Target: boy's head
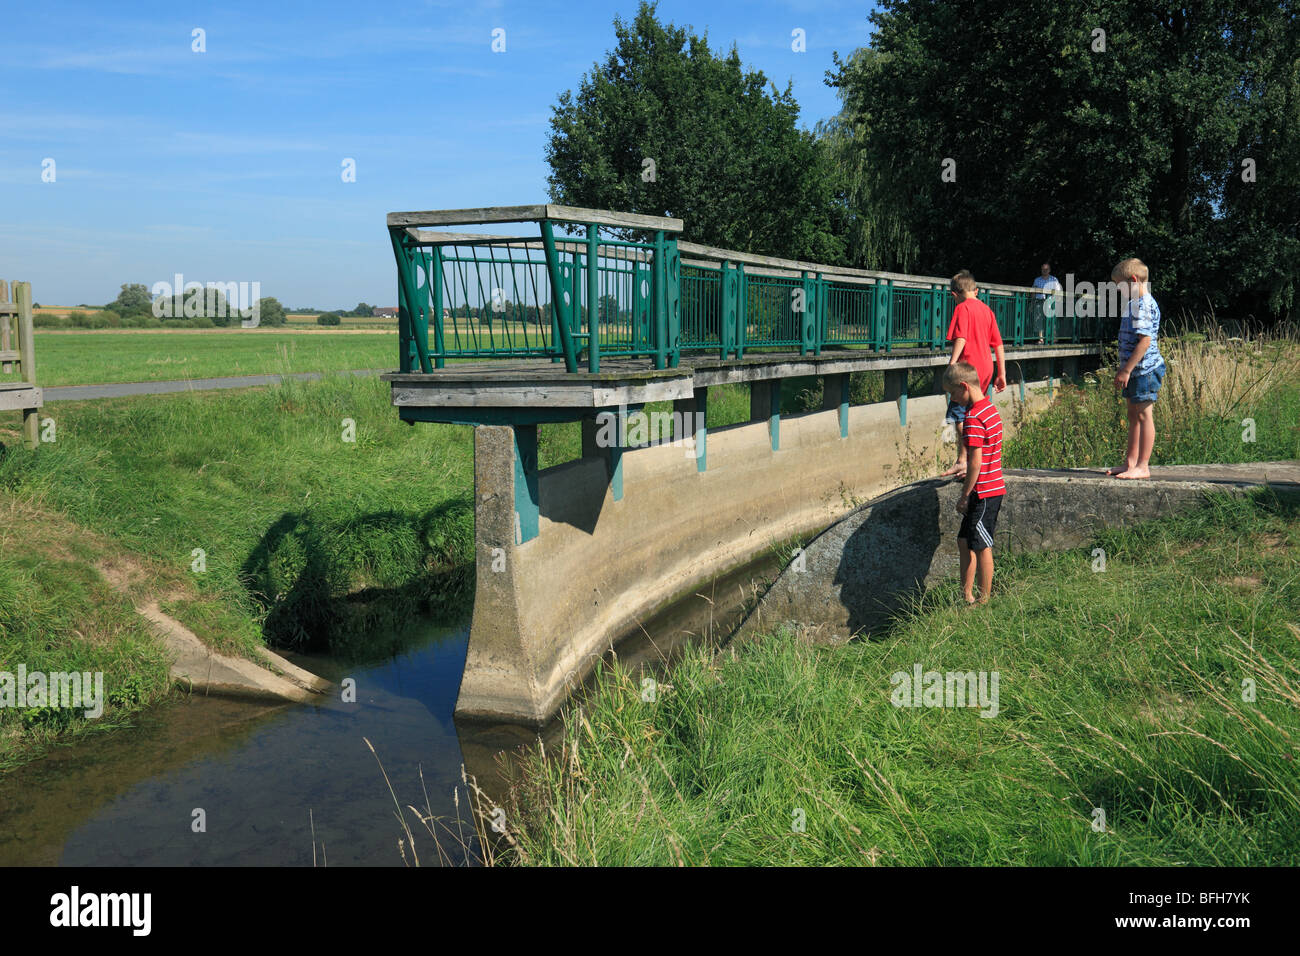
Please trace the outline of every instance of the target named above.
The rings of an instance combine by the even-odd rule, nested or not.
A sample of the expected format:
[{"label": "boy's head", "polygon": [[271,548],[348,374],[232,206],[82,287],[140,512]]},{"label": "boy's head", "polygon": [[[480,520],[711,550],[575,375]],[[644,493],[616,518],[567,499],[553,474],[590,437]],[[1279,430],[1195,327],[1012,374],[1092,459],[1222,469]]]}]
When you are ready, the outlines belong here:
[{"label": "boy's head", "polygon": [[950,290],[953,296],[960,300],[978,294],[978,287],[970,270],[962,270],[950,279]]},{"label": "boy's head", "polygon": [[979,398],[983,397],[978,374],[972,364],[964,362],[957,362],[948,366],[943,374],[942,384],[944,391],[949,394],[953,402],[970,408]]},{"label": "boy's head", "polygon": [[1118,263],[1112,270],[1111,279],[1129,296],[1138,296],[1149,281],[1149,268],[1138,258],[1126,258]]}]

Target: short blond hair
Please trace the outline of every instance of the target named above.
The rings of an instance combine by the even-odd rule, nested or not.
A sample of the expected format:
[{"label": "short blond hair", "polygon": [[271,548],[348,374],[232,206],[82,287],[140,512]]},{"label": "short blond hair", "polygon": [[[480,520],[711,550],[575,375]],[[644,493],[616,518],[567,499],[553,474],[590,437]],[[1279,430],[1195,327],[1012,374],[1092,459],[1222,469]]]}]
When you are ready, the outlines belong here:
[{"label": "short blond hair", "polygon": [[943,377],[942,384],[945,390],[954,388],[960,384],[966,384],[976,388],[980,387],[980,380],[978,374],[973,365],[966,362],[957,362],[946,367]]},{"label": "short blond hair", "polygon": [[1149,269],[1139,258],[1126,258],[1118,263],[1113,269],[1111,275],[1112,281],[1118,282],[1127,280],[1132,277],[1136,277],[1141,282],[1147,282],[1149,278]]},{"label": "short blond hair", "polygon": [[972,291],[978,288],[977,284],[973,276],[969,270],[962,270],[953,276],[950,282],[950,288],[952,292],[959,294],[963,294],[968,291]]}]

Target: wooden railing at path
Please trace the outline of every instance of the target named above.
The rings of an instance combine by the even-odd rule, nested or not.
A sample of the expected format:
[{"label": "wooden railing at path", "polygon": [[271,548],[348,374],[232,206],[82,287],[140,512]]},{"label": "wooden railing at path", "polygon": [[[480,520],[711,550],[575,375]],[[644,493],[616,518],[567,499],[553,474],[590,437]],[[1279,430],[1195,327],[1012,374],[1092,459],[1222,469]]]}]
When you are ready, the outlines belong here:
[{"label": "wooden railing at path", "polygon": [[41,390],[36,386],[36,366],[34,344],[31,285],[27,282],[9,282],[0,279],[0,374],[13,375],[16,371],[21,377],[17,380],[0,379],[0,410],[21,410],[23,417],[23,443],[26,448],[35,448],[39,441],[39,410],[42,404]]}]

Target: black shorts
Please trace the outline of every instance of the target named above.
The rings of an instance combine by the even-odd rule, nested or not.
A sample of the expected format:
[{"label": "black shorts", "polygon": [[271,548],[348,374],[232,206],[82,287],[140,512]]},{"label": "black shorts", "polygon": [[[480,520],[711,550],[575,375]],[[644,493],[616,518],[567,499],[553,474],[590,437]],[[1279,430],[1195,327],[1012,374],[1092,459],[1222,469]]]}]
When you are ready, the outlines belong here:
[{"label": "black shorts", "polygon": [[1000,495],[982,499],[971,498],[957,534],[959,540],[967,540],[970,550],[977,552],[993,547],[995,530],[999,512],[1004,496]]}]

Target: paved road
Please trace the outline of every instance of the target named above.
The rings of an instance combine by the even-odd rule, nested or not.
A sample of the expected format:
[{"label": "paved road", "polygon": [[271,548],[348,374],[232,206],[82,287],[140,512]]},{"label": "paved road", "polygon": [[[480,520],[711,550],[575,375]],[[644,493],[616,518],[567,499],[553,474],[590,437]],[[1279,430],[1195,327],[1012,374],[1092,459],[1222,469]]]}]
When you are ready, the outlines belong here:
[{"label": "paved road", "polygon": [[[262,375],[91,385],[42,387],[44,401],[81,400],[120,397],[135,395],[226,389],[278,384],[286,377],[278,374]],[[374,369],[361,369],[332,373],[361,376],[377,375],[386,370]],[[289,379],[314,380],[321,379],[325,373],[317,372],[290,374]]]}]

